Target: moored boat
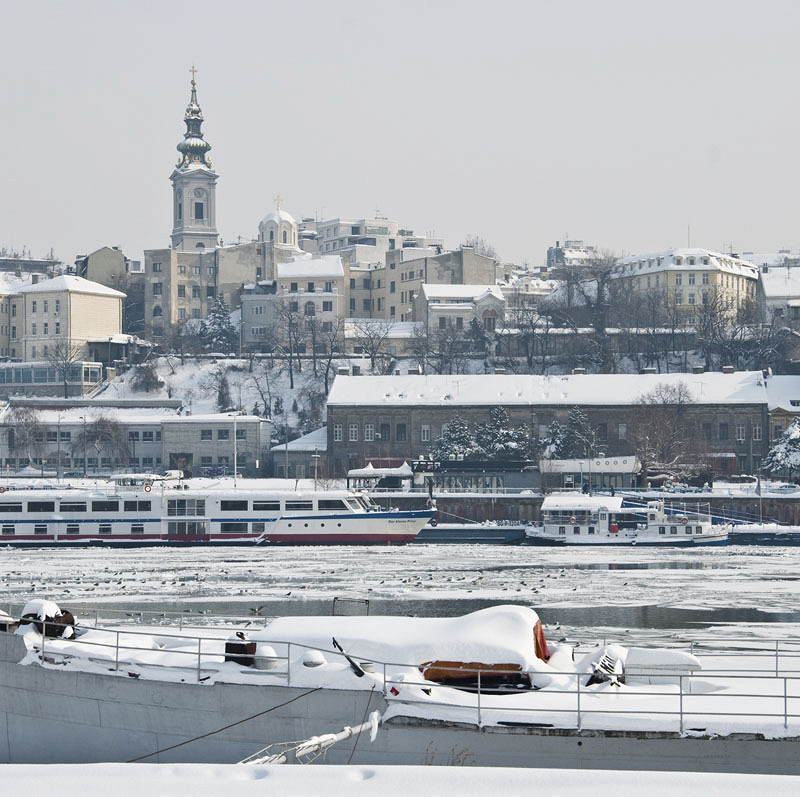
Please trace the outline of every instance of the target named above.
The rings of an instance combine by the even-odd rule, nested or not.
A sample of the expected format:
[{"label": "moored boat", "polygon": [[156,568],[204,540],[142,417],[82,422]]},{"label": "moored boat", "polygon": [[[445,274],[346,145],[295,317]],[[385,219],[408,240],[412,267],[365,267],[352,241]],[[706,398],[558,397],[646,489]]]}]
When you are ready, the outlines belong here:
[{"label": "moored boat", "polygon": [[623,496],[605,495],[589,495],[581,493],[555,493],[545,497],[542,506],[542,522],[526,527],[526,541],[530,544],[569,545],[641,545],[694,547],[699,545],[724,544],[728,541],[729,525],[714,526],[708,507],[703,505],[667,504],[662,500],[648,501],[641,505],[626,505]]}]

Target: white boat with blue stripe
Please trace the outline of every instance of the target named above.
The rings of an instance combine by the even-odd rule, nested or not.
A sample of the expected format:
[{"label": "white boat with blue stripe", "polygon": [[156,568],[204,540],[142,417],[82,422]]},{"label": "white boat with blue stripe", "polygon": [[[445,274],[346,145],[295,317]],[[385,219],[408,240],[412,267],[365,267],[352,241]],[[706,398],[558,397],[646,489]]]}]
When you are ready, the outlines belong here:
[{"label": "white boat with blue stripe", "polygon": [[410,542],[435,513],[433,509],[405,511],[381,508],[364,493],[341,489],[315,489],[312,482],[276,479],[169,479],[147,474],[123,475],[101,482],[80,481],[69,484],[4,482],[0,492],[0,545],[29,546],[88,545],[255,544],[382,544]]}]

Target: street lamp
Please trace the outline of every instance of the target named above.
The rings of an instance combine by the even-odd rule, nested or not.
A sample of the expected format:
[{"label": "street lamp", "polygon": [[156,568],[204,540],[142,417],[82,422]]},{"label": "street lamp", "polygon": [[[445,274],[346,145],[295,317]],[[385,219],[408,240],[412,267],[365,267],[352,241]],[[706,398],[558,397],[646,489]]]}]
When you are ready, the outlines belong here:
[{"label": "street lamp", "polygon": [[87,454],[86,450],[87,430],[87,420],[85,415],[80,417],[80,421],[81,419],[83,423],[83,478],[87,478]]}]

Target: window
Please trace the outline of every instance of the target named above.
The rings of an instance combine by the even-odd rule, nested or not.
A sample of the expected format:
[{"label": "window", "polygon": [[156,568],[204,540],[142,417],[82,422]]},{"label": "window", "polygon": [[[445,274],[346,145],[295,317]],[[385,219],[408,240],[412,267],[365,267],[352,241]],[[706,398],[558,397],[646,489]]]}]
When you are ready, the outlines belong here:
[{"label": "window", "polygon": [[364,425],[364,442],[374,442],[375,429],[374,424],[369,423]]},{"label": "window", "polygon": [[296,282],[291,282],[290,285],[290,292],[297,292],[298,288],[298,283]]},{"label": "window", "polygon": [[162,296],[162,287],[163,287],[161,282],[153,282],[152,285],[152,296]]},{"label": "window", "polygon": [[307,317],[314,317],[316,313],[316,308],[314,302],[309,301],[305,303],[304,308],[304,315]]},{"label": "window", "polygon": [[598,439],[604,441],[608,440],[608,428],[606,423],[602,423],[597,425],[597,429],[596,431]]},{"label": "window", "polygon": [[313,507],[313,501],[286,501],[286,511],[311,511]]},{"label": "window", "polygon": [[119,511],[119,500],[97,500],[92,502],[92,512],[115,512]]},{"label": "window", "polygon": [[221,500],[220,505],[221,511],[248,511],[248,500]]},{"label": "window", "polygon": [[738,469],[740,473],[746,472],[747,468],[747,456],[743,455],[737,456],[738,465]]},{"label": "window", "polygon": [[230,438],[229,429],[217,429],[217,440],[229,440]]},{"label": "window", "polygon": [[780,437],[783,431],[782,424],[774,424],[773,429],[773,440],[774,440]]},{"label": "window", "polygon": [[745,438],[745,423],[736,423],[736,442],[744,442]]},{"label": "window", "polygon": [[353,442],[358,441],[358,437],[359,425],[356,423],[351,423],[349,426],[349,430],[348,441]]},{"label": "window", "polygon": [[201,438],[200,436],[201,441],[209,441],[213,439],[213,430],[209,429],[202,429],[201,432]]},{"label": "window", "polygon": [[333,426],[333,438],[334,442],[342,442],[343,438],[343,425],[340,423],[334,423]]},{"label": "window", "polygon": [[380,439],[386,441],[390,440],[391,436],[390,431],[390,424],[386,423],[382,423],[380,426]]},{"label": "window", "polygon": [[325,312],[332,312],[333,306],[333,305],[332,301],[323,301],[322,306],[322,311]]},{"label": "window", "polygon": [[695,274],[691,271],[688,276],[688,284],[691,285],[695,285]]},{"label": "window", "polygon": [[55,505],[54,501],[28,501],[28,512],[51,512],[55,511]]},{"label": "window", "polygon": [[395,293],[396,291],[396,282],[394,281],[390,281],[390,293]]},{"label": "window", "polygon": [[729,436],[729,428],[728,423],[719,423],[719,440],[728,440]]},{"label": "window", "polygon": [[99,534],[112,534],[112,528],[111,524],[99,524]]},{"label": "window", "polygon": [[61,334],[60,322],[56,321],[54,325],[54,334],[57,336]]},{"label": "window", "polygon": [[397,423],[396,426],[396,441],[401,442],[406,441],[407,428],[405,423]]},{"label": "window", "polygon": [[138,441],[140,437],[140,433],[137,431],[129,431],[128,434],[128,440],[131,441]]},{"label": "window", "polygon": [[421,442],[430,442],[431,436],[431,429],[429,425],[423,425],[421,428]]},{"label": "window", "polygon": [[178,287],[178,297],[180,298],[184,298],[186,297],[186,293],[185,284],[179,284]]},{"label": "window", "polygon": [[307,292],[311,293],[315,292],[315,283],[311,282],[307,282]]},{"label": "window", "polygon": [[153,262],[152,267],[152,272],[154,273],[158,273],[162,272],[163,268],[162,264],[159,262]]},{"label": "window", "polygon": [[183,265],[179,265],[177,268],[177,273],[180,274],[186,274],[186,267]]},{"label": "window", "polygon": [[75,535],[79,534],[79,524],[68,524],[66,527],[66,535]]},{"label": "window", "polygon": [[194,216],[196,220],[204,220],[204,204],[201,202],[194,202]]},{"label": "window", "polygon": [[690,305],[694,305],[695,303],[695,294],[693,293],[689,293],[688,296],[688,304]]},{"label": "window", "polygon": [[57,316],[58,315],[60,311],[60,299],[56,299],[55,302],[54,308],[54,312]]},{"label": "window", "polygon": [[363,302],[363,310],[368,312],[371,308],[371,300],[369,299],[364,299]]},{"label": "window", "polygon": [[627,440],[627,424],[621,423],[618,426],[618,439],[623,440]]},{"label": "window", "polygon": [[43,322],[43,335],[48,337],[49,333],[49,325],[46,321],[44,324]]},{"label": "window", "polygon": [[248,522],[222,522],[220,525],[220,531],[223,533],[248,533]]},{"label": "window", "polygon": [[706,440],[712,440],[713,436],[712,427],[712,423],[703,423],[703,438]]},{"label": "window", "polygon": [[213,458],[210,456],[206,455],[202,455],[201,458],[201,465],[204,466],[211,466],[213,463]]},{"label": "window", "polygon": [[442,330],[446,329],[447,323],[447,321],[445,317],[441,316],[438,320],[438,327],[441,331]]},{"label": "window", "polygon": [[[85,502],[66,501],[62,500],[60,504],[60,512],[86,512],[87,506]],[[95,460],[95,466],[96,464],[96,458]]]},{"label": "window", "polygon": [[37,335],[37,325],[36,323],[32,323],[31,328],[31,333],[34,337],[35,336]]},{"label": "window", "polygon": [[154,438],[154,434],[153,431],[142,431],[142,442],[153,442]]},{"label": "window", "polygon": [[280,511],[280,501],[253,501],[253,511]]},{"label": "window", "polygon": [[214,299],[216,294],[216,290],[214,286],[207,286],[206,289],[206,298],[209,299]]},{"label": "window", "polygon": [[762,428],[760,422],[752,422],[752,439],[755,441],[762,441]]},{"label": "window", "polygon": [[293,313],[298,311],[299,306],[298,302],[294,301],[293,301],[289,303],[289,311]]},{"label": "window", "polygon": [[34,535],[43,535],[47,534],[47,524],[34,524]]},{"label": "window", "polygon": [[144,534],[144,524],[131,524],[131,535]]},{"label": "window", "polygon": [[146,511],[147,512],[151,511],[151,502],[149,501],[126,500],[123,504],[123,511],[128,512]]},{"label": "window", "polygon": [[196,285],[192,285],[192,298],[195,299],[199,299],[200,297],[200,287]]}]

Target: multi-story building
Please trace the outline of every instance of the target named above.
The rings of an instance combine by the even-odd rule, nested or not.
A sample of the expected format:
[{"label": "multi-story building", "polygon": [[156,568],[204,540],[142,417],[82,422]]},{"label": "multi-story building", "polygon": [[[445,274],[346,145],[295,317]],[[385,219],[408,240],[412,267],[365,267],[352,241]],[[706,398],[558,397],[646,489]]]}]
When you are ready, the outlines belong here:
[{"label": "multi-story building", "polygon": [[777,323],[796,328],[800,327],[800,266],[790,266],[784,265],[776,266],[762,265],[759,270],[758,291],[758,303],[763,315],[767,319],[774,319]]},{"label": "multi-story building", "polygon": [[558,270],[567,271],[587,265],[598,258],[599,254],[594,246],[586,245],[582,240],[565,240],[556,242],[554,247],[549,247],[547,251],[546,262],[548,270]]},{"label": "multi-story building", "polygon": [[705,249],[684,247],[672,249],[661,252],[629,256],[618,261],[612,273],[615,278],[623,281],[632,292],[657,294],[663,297],[665,303],[683,313],[687,318],[691,318],[699,307],[713,298],[723,312],[736,312],[755,303],[758,278],[758,271],[756,267],[732,254],[722,254]]},{"label": "multi-story building", "polygon": [[477,322],[482,330],[492,332],[504,325],[506,301],[498,285],[431,285],[423,283],[419,294],[414,299],[414,320],[424,322],[426,329],[430,332],[451,327],[457,330],[469,330],[473,320]]},{"label": "multi-story building", "polygon": [[696,450],[723,471],[755,472],[768,449],[768,380],[760,371],[729,373],[543,376],[497,375],[467,375],[337,376],[327,401],[328,463],[335,476],[375,458],[416,459],[428,454],[448,423],[458,414],[473,426],[488,419],[491,407],[504,406],[514,426],[525,425],[533,440],[545,439],[554,420],[566,426],[571,408],[578,406],[585,411],[603,453],[609,457],[632,453],[635,412],[643,411],[645,398],[660,390],[666,407],[675,390],[682,396],[681,421]]}]

